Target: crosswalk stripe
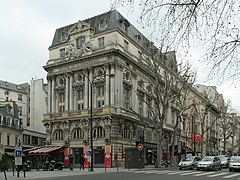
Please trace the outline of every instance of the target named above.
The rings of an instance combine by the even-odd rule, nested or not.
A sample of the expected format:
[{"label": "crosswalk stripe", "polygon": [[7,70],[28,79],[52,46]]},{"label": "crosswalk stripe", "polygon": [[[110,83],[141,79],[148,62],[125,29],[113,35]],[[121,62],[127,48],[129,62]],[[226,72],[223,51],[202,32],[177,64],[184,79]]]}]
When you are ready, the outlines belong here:
[{"label": "crosswalk stripe", "polygon": [[182,176],[195,174],[199,174],[201,172],[196,171],[195,172],[191,172],[182,174],[178,174]]},{"label": "crosswalk stripe", "polygon": [[191,171],[183,171],[185,172],[181,171],[177,171],[177,172],[168,173],[169,175],[173,175],[178,174],[190,172]]},{"label": "crosswalk stripe", "polygon": [[202,176],[212,174],[216,173],[214,172],[209,172],[205,173],[203,172],[200,174],[192,175],[195,176]]},{"label": "crosswalk stripe", "polygon": [[208,177],[214,177],[224,175],[229,173],[220,173],[216,174],[207,176]]},{"label": "crosswalk stripe", "polygon": [[240,174],[236,173],[237,174],[233,174],[226,176],[223,177],[224,179],[229,178],[236,177],[234,176],[239,176]]}]

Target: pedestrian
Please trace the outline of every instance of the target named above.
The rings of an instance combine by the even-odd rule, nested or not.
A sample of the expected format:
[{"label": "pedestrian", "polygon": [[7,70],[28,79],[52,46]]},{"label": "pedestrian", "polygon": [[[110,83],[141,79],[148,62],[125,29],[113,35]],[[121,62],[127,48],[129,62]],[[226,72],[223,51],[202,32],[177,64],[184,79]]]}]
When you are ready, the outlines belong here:
[{"label": "pedestrian", "polygon": [[84,164],[85,160],[83,154],[80,156],[79,162],[80,164],[80,170],[83,169],[84,171]]}]

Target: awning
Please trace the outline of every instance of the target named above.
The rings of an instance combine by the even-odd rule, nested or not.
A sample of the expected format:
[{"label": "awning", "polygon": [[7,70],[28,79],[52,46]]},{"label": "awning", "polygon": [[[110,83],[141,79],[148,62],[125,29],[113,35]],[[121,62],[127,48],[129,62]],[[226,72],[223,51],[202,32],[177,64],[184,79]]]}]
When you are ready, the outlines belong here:
[{"label": "awning", "polygon": [[192,149],[188,148],[190,147],[184,146],[186,147],[183,147],[184,152],[187,153],[192,153]]},{"label": "awning", "polygon": [[47,147],[39,147],[41,148],[31,150],[26,153],[29,155],[47,155],[51,152],[58,150],[62,148],[62,146],[49,146]]}]

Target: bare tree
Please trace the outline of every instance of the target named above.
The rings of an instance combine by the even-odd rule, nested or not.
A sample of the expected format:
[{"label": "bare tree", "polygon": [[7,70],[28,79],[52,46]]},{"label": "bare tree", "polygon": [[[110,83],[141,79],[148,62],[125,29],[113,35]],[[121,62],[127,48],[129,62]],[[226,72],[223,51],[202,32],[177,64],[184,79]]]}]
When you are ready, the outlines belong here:
[{"label": "bare tree", "polygon": [[231,78],[239,78],[240,76],[238,55],[240,51],[240,34],[239,30],[240,26],[238,22],[240,18],[240,1],[236,0],[170,0],[112,0],[112,7],[124,6],[129,7],[132,11],[136,11],[140,10],[139,15],[139,22],[143,28],[151,27],[151,35],[155,37],[155,41],[177,50],[184,50],[188,52],[190,47],[203,47],[203,51],[202,55],[205,55],[205,58],[211,66],[211,71],[210,76],[221,74],[221,81],[223,76]]}]

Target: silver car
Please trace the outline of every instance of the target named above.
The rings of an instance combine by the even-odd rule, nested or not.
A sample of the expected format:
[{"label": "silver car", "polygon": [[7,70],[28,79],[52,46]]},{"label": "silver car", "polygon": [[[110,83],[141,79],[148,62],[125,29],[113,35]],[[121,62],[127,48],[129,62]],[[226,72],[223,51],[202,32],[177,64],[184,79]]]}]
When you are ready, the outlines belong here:
[{"label": "silver car", "polygon": [[185,168],[188,169],[193,169],[197,167],[197,163],[201,160],[199,157],[195,156],[190,156],[185,158],[179,162],[179,170],[181,170]]},{"label": "silver car", "polygon": [[230,158],[228,156],[222,155],[220,155],[218,156],[221,161],[221,165],[223,169],[225,167],[228,168],[229,166]]},{"label": "silver car", "polygon": [[222,166],[221,168],[221,160],[216,156],[205,156],[202,160],[198,162],[197,166],[197,170],[221,170]]},{"label": "silver car", "polygon": [[240,170],[240,156],[232,156],[230,159],[229,167],[229,171],[238,170]]}]

